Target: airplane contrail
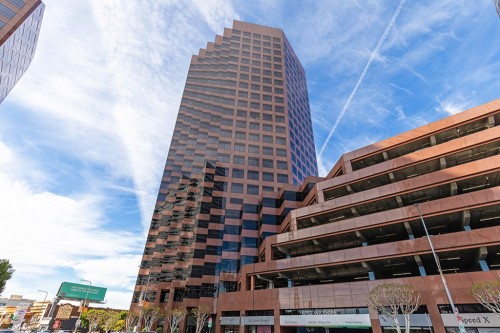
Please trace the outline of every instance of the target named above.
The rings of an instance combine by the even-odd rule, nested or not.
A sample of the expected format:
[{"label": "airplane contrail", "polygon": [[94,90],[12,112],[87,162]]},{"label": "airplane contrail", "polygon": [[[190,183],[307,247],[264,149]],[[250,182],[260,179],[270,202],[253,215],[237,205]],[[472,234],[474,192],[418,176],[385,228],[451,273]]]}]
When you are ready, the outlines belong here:
[{"label": "airplane contrail", "polygon": [[339,123],[342,119],[348,108],[351,102],[363,80],[370,66],[391,29],[405,4],[407,0],[401,0],[398,6],[385,30],[378,42],[362,72],[357,82],[348,99],[343,107],[341,112],[336,120],[325,141],[322,146],[318,155],[318,159],[321,160],[322,155],[325,149],[336,129]]}]

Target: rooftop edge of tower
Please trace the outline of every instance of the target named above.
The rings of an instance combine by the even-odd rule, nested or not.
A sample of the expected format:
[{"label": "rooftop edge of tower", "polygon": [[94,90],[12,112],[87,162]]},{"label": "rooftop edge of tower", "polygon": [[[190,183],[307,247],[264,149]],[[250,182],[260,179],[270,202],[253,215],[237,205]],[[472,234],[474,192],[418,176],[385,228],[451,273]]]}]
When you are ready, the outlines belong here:
[{"label": "rooftop edge of tower", "polygon": [[253,23],[245,22],[243,21],[233,20],[233,25],[232,29],[241,30],[242,30],[255,33],[262,34],[270,35],[274,37],[283,36],[284,34],[283,30],[278,28],[270,27]]}]

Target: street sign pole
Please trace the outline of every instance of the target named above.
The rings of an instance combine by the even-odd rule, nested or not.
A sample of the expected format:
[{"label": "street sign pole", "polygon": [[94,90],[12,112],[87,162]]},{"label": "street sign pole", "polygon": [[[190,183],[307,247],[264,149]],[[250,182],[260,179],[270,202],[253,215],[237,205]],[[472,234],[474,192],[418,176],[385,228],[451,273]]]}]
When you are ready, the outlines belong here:
[{"label": "street sign pole", "polygon": [[433,255],[440,275],[447,297],[454,312],[457,322],[460,333],[466,333],[465,327],[461,317],[453,301],[445,278],[441,268],[439,258],[435,251],[423,217],[419,208],[419,204],[413,204],[417,209],[419,215],[424,229]]}]

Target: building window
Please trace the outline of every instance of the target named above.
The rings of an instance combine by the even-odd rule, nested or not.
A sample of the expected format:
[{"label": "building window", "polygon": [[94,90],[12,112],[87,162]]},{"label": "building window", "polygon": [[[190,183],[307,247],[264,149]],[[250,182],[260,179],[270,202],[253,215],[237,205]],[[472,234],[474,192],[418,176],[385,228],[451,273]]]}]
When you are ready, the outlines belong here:
[{"label": "building window", "polygon": [[247,187],[247,194],[249,194],[258,195],[259,193],[259,186],[257,185],[252,185],[248,184]]},{"label": "building window", "polygon": [[251,122],[249,128],[255,130],[260,130],[260,125],[259,123]]},{"label": "building window", "polygon": [[264,130],[262,131],[269,132],[273,132],[273,128],[272,125],[267,124],[263,124],[262,129]]},{"label": "building window", "polygon": [[258,180],[259,178],[259,172],[257,171],[249,170],[248,172],[247,170],[247,175],[248,179],[254,180]]},{"label": "building window", "polygon": [[237,155],[233,156],[233,163],[235,164],[244,165],[245,163],[245,157],[243,156],[242,156]]},{"label": "building window", "polygon": [[249,133],[249,140],[252,141],[256,141],[256,142],[260,141],[260,136],[259,134]]},{"label": "building window", "polygon": [[[285,145],[286,143],[286,138],[282,137],[276,137],[276,143],[281,145]],[[277,116],[276,118],[278,118]]]},{"label": "building window", "polygon": [[283,170],[287,170],[288,169],[287,162],[285,161],[277,161],[277,169]]},{"label": "building window", "polygon": [[235,143],[234,146],[234,150],[237,151],[245,151],[245,145],[240,143]]},{"label": "building window", "polygon": [[243,220],[242,225],[242,229],[251,230],[258,230],[258,222],[254,220]]},{"label": "building window", "polygon": [[262,154],[267,155],[273,155],[273,148],[271,147],[264,147],[266,146],[262,147]]},{"label": "building window", "polygon": [[269,159],[263,159],[263,167],[270,168],[274,168],[274,161]]},{"label": "building window", "polygon": [[249,145],[248,148],[248,152],[251,153],[258,153],[256,154],[260,153],[260,147],[255,145]]},{"label": "building window", "polygon": [[284,174],[278,174],[277,177],[277,181],[280,183],[288,183],[288,175]]},{"label": "building window", "polygon": [[244,178],[244,170],[240,169],[232,169],[232,177],[235,178]]},{"label": "building window", "polygon": [[274,182],[274,174],[272,173],[267,172],[263,172],[263,180],[266,181]]},{"label": "building window", "polygon": [[259,162],[259,158],[251,157],[249,157],[248,160],[248,165],[251,166],[256,166],[258,167],[260,163]]},{"label": "building window", "polygon": [[276,150],[276,154],[277,156],[286,157],[287,155],[286,149],[278,148]]},{"label": "building window", "polygon": [[268,135],[263,135],[263,142],[268,143],[273,143],[273,137]]},{"label": "building window", "polygon": [[234,193],[243,193],[243,184],[239,183],[233,183],[231,188],[231,192]]}]

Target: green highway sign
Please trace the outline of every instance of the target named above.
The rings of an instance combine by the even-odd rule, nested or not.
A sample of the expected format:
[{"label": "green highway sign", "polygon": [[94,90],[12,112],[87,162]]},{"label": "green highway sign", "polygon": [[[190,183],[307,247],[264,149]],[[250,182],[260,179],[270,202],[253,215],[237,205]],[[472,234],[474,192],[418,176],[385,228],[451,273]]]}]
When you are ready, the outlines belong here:
[{"label": "green highway sign", "polygon": [[105,288],[81,284],[67,282],[63,282],[60,287],[56,296],[65,299],[80,300],[84,300],[86,299],[90,301],[102,302],[104,300],[107,289]]}]

